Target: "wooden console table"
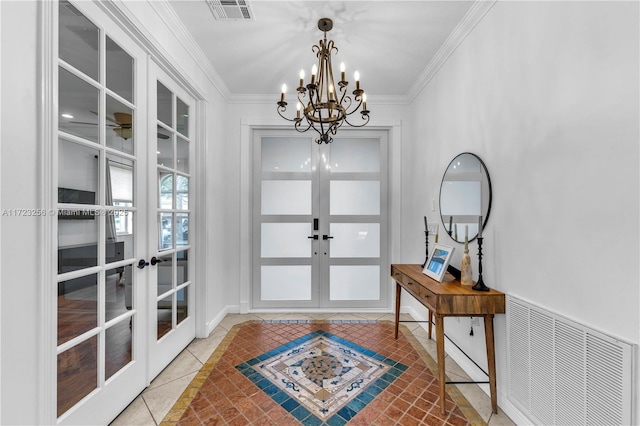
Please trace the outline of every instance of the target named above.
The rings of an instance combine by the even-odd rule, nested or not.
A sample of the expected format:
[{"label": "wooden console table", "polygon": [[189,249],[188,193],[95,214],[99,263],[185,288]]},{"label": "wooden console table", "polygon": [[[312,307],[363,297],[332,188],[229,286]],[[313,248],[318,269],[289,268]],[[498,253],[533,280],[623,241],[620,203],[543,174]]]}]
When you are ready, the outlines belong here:
[{"label": "wooden console table", "polygon": [[497,403],[495,357],[493,326],[493,314],[505,313],[505,294],[492,289],[487,292],[473,291],[470,286],[464,286],[448,273],[442,283],[438,282],[423,274],[421,265],[407,264],[392,264],[391,269],[391,276],[396,282],[395,333],[396,340],[398,335],[401,289],[404,289],[429,310],[428,338],[431,339],[432,318],[435,314],[437,353],[438,375],[440,387],[440,405],[442,414],[445,414],[445,363],[444,340],[444,317],[451,316],[483,317],[485,332],[490,393],[493,413],[497,413]]}]

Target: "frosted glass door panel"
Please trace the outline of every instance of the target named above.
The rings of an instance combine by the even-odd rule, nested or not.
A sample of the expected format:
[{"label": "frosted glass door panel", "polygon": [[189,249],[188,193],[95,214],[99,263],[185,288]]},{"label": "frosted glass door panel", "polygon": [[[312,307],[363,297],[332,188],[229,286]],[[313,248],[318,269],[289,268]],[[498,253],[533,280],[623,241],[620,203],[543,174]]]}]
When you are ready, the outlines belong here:
[{"label": "frosted glass door panel", "polygon": [[360,265],[356,266],[344,265],[332,265],[330,268],[330,300],[380,300],[380,265]]},{"label": "frosted glass door panel", "polygon": [[312,240],[307,237],[312,233],[310,223],[263,223],[261,227],[261,256],[264,258],[281,258],[285,257],[300,258],[311,258],[311,244]]},{"label": "frosted glass door panel", "polygon": [[[477,181],[448,181],[442,185],[440,205],[447,207],[441,209],[443,217],[453,214],[458,215],[473,215],[477,216],[481,215],[482,202],[481,201],[481,182]],[[464,194],[464,196],[459,195]]]},{"label": "frosted glass door panel", "polygon": [[311,171],[311,146],[308,138],[288,138],[284,139],[278,138],[262,138],[262,171],[269,172],[307,172]]},{"label": "frosted glass door panel", "polygon": [[380,254],[380,223],[332,223],[330,226],[330,233],[333,237],[331,245],[331,258],[342,258],[346,257],[353,258],[377,258]]},{"label": "frosted glass door panel", "polygon": [[261,300],[281,301],[284,300],[311,300],[311,285],[312,281],[311,270],[311,265],[293,265],[289,266],[261,266]]},{"label": "frosted glass door panel", "polygon": [[261,213],[264,215],[311,215],[312,209],[312,182],[309,180],[264,180],[262,183],[262,192]]},{"label": "frosted glass door panel", "polygon": [[380,185],[379,181],[347,181],[333,180],[330,184],[330,215],[380,215]]},{"label": "frosted glass door panel", "polygon": [[380,172],[380,143],[379,139],[340,139],[339,142],[331,145],[331,154],[330,169],[332,173],[337,172]]}]

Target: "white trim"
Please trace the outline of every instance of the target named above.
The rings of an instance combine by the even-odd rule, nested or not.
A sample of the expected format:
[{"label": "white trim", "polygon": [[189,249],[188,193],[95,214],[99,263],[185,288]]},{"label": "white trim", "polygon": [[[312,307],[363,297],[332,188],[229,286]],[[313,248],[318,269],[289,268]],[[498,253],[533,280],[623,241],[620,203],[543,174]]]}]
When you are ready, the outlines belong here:
[{"label": "white trim", "polygon": [[416,81],[412,86],[407,95],[409,103],[412,103],[460,45],[484,17],[489,10],[497,3],[497,0],[476,0],[459,23],[436,53],[433,58]]},{"label": "white trim", "polygon": [[[1,92],[2,94],[2,56],[0,53],[0,99],[2,99]],[[1,195],[2,181],[2,175],[1,170],[2,158],[1,149],[0,152],[0,200],[2,199]],[[2,255],[1,244],[0,247],[0,277],[2,277]],[[0,25],[2,21],[2,4],[0,1]],[[0,383],[2,383],[2,367],[0,362]],[[2,418],[2,406],[0,403],[0,422]],[[2,118],[2,105],[0,101],[0,118]],[[2,133],[2,120],[0,119],[0,136]],[[0,386],[0,401],[2,401],[2,386]],[[0,306],[2,306],[1,287],[0,285]],[[0,30],[0,46],[2,46],[2,35]],[[0,235],[2,235],[1,231],[2,227],[2,222],[0,219]],[[0,355],[2,352],[2,345],[0,341]],[[0,331],[2,328],[2,323],[0,318]],[[0,204],[0,208],[2,207]]]},{"label": "white trim", "polygon": [[[40,76],[39,85],[39,117],[38,122],[40,155],[38,159],[40,172],[38,178],[40,191],[39,200],[40,207],[48,210],[57,207],[57,200],[53,200],[57,185],[57,175],[53,172],[57,159],[57,90],[58,84],[57,61],[58,54],[57,45],[58,24],[57,13],[58,2],[39,2],[40,34],[39,33],[38,62]],[[42,349],[38,351],[37,379],[38,383],[38,410],[36,417],[41,424],[46,424],[57,417],[56,412],[56,370],[57,327],[56,304],[53,279],[57,276],[56,262],[57,252],[55,248],[57,236],[56,221],[55,216],[46,216],[40,223],[39,262],[40,290],[38,331]]]},{"label": "white trim", "polygon": [[208,290],[207,281],[208,273],[207,269],[208,247],[206,227],[207,197],[206,185],[207,181],[206,176],[207,169],[206,164],[208,146],[206,142],[206,102],[196,99],[194,107],[196,111],[195,135],[193,143],[195,143],[195,160],[193,164],[194,170],[190,170],[194,186],[195,204],[192,212],[195,216],[194,226],[196,231],[193,244],[197,249],[194,256],[195,264],[195,278],[194,291],[197,296],[194,303],[195,313],[195,337],[200,338],[206,338],[209,334],[207,320],[207,298]]}]

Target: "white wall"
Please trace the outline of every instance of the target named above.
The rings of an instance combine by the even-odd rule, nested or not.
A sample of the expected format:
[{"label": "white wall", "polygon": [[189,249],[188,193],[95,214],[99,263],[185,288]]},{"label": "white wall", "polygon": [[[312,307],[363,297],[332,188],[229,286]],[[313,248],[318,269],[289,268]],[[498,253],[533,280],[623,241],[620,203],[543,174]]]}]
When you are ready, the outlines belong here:
[{"label": "white wall", "polygon": [[[471,151],[486,163],[493,187],[493,202],[483,245],[483,275],[488,285],[635,344],[639,343],[639,171],[639,30],[637,2],[498,2],[477,26],[415,100],[409,133],[403,148],[403,262],[421,262],[424,245],[421,217],[425,214],[435,221],[438,213],[431,212],[431,200],[438,200],[440,180],[450,160],[460,152]],[[445,330],[472,357],[486,367],[483,330],[477,327],[473,338],[469,336],[470,320],[446,319]],[[507,389],[505,315],[496,316],[496,345],[498,369],[498,391],[504,399]],[[460,249],[452,264],[460,264]],[[477,258],[473,258],[474,273],[477,277]],[[469,252],[478,253],[474,242]]]}]

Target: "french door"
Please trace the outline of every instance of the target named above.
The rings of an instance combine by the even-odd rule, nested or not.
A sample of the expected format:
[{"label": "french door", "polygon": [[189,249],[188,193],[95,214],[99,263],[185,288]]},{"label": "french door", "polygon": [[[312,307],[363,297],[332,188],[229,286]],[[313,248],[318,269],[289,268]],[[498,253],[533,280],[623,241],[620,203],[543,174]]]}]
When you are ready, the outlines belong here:
[{"label": "french door", "polygon": [[151,172],[148,180],[154,183],[154,191],[150,191],[148,222],[153,231],[147,244],[155,254],[149,261],[151,268],[149,272],[150,310],[150,328],[148,332],[150,377],[155,377],[195,336],[193,277],[193,251],[190,234],[190,223],[194,223],[193,217],[192,162],[194,155],[194,119],[195,100],[154,63],[151,63],[149,76],[150,116],[154,118],[148,131],[154,134],[155,150],[150,150],[148,158]]},{"label": "french door", "polygon": [[317,145],[311,136],[291,132],[271,130],[256,130],[254,134],[253,199],[253,269],[252,308],[363,308],[388,307],[387,255],[387,133],[373,131],[343,132],[330,144]]},{"label": "french door", "polygon": [[195,336],[192,282],[192,248],[189,237],[189,222],[193,223],[193,213],[190,208],[194,124],[190,116],[196,101],[150,61],[146,53],[93,3],[60,1],[58,5],[58,55],[57,66],[58,131],[56,181],[58,201],[56,299],[52,330],[56,334],[55,417],[50,423],[67,424],[106,424],[116,417]]}]

